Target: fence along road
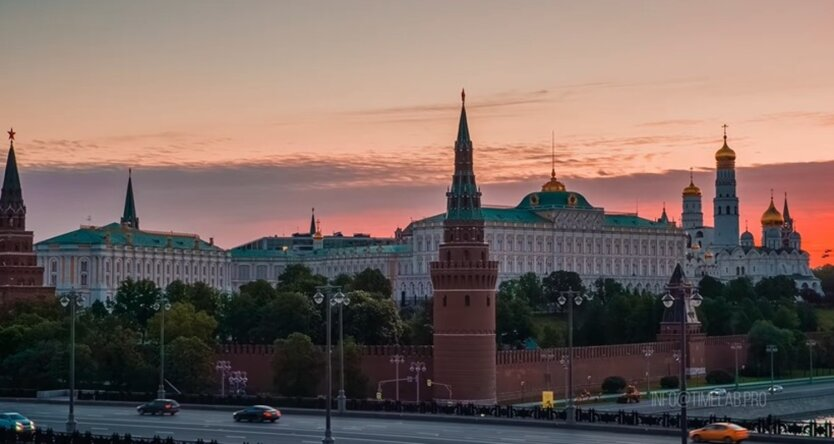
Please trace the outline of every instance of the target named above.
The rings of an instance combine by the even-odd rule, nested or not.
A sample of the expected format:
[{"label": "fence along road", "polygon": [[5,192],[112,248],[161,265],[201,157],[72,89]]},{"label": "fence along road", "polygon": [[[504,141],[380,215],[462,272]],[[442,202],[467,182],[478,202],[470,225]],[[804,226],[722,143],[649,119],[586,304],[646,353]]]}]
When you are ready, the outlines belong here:
[{"label": "fence along road", "polygon": [[[166,437],[171,436],[179,440],[216,440],[221,443],[257,443],[276,442],[291,444],[303,444],[320,443],[323,433],[323,417],[308,415],[285,415],[278,424],[234,423],[230,415],[235,409],[230,407],[228,411],[190,410],[186,408],[174,417],[138,416],[134,407],[81,405],[76,408],[78,431],[104,435],[129,433],[133,436],[148,438],[155,436]],[[402,419],[344,418],[334,417],[334,436],[338,442],[380,444],[508,444],[516,443],[547,444],[652,444],[680,442],[677,437],[633,434],[618,434],[602,431],[569,430],[557,428],[552,429],[533,426],[510,426],[406,420]],[[31,402],[0,402],[0,411],[17,411],[32,419],[40,427],[49,427],[61,431],[66,420],[66,405]]]}]

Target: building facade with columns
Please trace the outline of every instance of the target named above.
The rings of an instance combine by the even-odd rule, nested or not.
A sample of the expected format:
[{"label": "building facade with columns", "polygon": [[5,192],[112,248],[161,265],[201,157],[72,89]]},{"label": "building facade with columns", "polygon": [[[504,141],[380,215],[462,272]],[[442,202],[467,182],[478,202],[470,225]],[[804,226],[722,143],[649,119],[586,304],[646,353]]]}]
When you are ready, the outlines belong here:
[{"label": "building facade with columns", "polygon": [[34,248],[39,266],[43,268],[43,279],[46,284],[57,288],[58,293],[73,290],[86,294],[89,303],[113,297],[124,279],[150,280],[162,288],[177,280],[187,283],[202,282],[223,292],[232,292],[229,252],[215,245],[212,239],[204,241],[196,234],[141,230],[133,193],[132,177],[129,177],[123,215],[120,221],[102,226],[82,226],[78,229],[37,243]]},{"label": "building facade with columns", "polygon": [[748,277],[754,284],[764,278],[783,275],[793,278],[798,289],[809,289],[822,294],[821,283],[811,270],[809,254],[801,248],[801,235],[796,229],[796,223],[790,214],[786,193],[781,214],[777,209],[771,192],[770,203],[762,215],[760,243],[756,244],[754,235],[747,229],[739,236],[739,199],[736,193],[735,167],[736,153],[727,144],[726,125],[723,145],[716,153],[716,174],[714,208],[714,227],[705,226],[701,209],[702,192],[690,175],[690,184],[684,188],[682,195],[682,214],[683,228],[687,236],[687,249],[684,262],[687,274],[696,277],[710,276],[725,282],[742,277]]}]

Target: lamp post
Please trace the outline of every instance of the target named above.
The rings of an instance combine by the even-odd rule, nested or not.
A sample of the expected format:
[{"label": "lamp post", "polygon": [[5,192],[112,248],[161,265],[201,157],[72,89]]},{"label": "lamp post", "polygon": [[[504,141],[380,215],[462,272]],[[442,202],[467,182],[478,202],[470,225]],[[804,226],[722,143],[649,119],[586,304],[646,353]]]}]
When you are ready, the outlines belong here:
[{"label": "lamp post", "polygon": [[224,360],[220,360],[216,362],[215,369],[220,373],[221,387],[221,397],[225,397],[225,381],[226,375],[231,369],[231,365],[230,361]]},{"label": "lamp post", "polygon": [[812,339],[808,339],[805,343],[809,350],[809,384],[813,384],[813,347],[817,345],[816,341]]},{"label": "lamp post", "polygon": [[700,305],[703,299],[698,292],[698,288],[692,285],[688,280],[683,279],[679,282],[671,283],[666,286],[666,292],[661,301],[666,308],[672,308],[677,300],[680,329],[680,346],[681,354],[679,383],[680,423],[681,444],[687,444],[688,439],[687,401],[686,382],[686,372],[688,361],[688,349],[687,338],[688,320],[690,316],[695,317],[694,309]]},{"label": "lamp post", "polygon": [[568,341],[567,380],[567,394],[566,417],[568,423],[573,423],[575,419],[572,386],[572,377],[573,369],[572,365],[573,357],[573,309],[574,305],[580,306],[584,300],[592,300],[593,296],[589,294],[585,296],[582,295],[582,292],[574,290],[565,290],[558,293],[557,303],[561,306],[567,306],[568,314]]},{"label": "lamp post", "polygon": [[395,366],[395,400],[399,402],[399,366],[405,362],[404,356],[402,355],[396,354],[389,359],[389,362]]},{"label": "lamp post", "polygon": [[[343,293],[340,286],[325,285],[325,286],[316,286],[317,292],[314,299],[318,305],[324,300],[323,295],[320,299],[319,296],[323,292],[328,295],[329,302],[327,305],[329,311],[335,306],[339,307],[339,336],[340,358],[340,387],[337,396],[337,409],[340,414],[344,414],[346,409],[345,383],[344,362],[344,339],[343,316],[343,308],[350,304],[350,298]],[[328,345],[328,363],[330,362],[331,356],[331,345]],[[328,325],[332,322],[331,314],[328,314]]]},{"label": "lamp post", "polygon": [[774,355],[778,350],[778,346],[770,344],[766,346],[766,351],[770,356],[770,369],[771,381],[770,390],[772,394],[774,391]]},{"label": "lamp post", "polygon": [[171,305],[167,297],[160,295],[152,307],[153,310],[161,313],[160,332],[160,380],[157,394],[157,398],[165,398],[164,373],[165,357],[164,353],[165,347],[164,335],[165,327],[165,312],[171,309]]},{"label": "lamp post", "polygon": [[69,390],[69,405],[68,418],[66,424],[66,429],[67,433],[71,433],[75,432],[77,423],[74,416],[75,384],[75,350],[76,346],[75,339],[75,334],[76,308],[82,306],[85,300],[84,296],[73,289],[68,292],[63,294],[59,300],[63,307],[70,306],[70,353]]},{"label": "lamp post", "polygon": [[569,362],[570,358],[568,355],[564,354],[560,356],[559,362],[563,367],[565,371],[565,381],[566,389],[565,387],[566,399],[566,420],[568,420],[567,411],[567,407],[569,403],[570,394],[571,392],[568,386],[570,380],[569,377],[569,372],[568,370],[570,366]]},{"label": "lamp post", "polygon": [[650,359],[654,352],[654,349],[650,347],[647,347],[642,350],[643,354],[646,359],[646,367],[647,389],[647,395],[651,395],[650,380]]},{"label": "lamp post", "polygon": [[247,382],[248,382],[248,375],[246,371],[233,371],[229,377],[229,381],[231,388],[233,394],[238,395],[245,394]]},{"label": "lamp post", "polygon": [[743,346],[741,343],[735,342],[730,344],[730,348],[734,353],[734,358],[735,372],[734,376],[735,386],[735,391],[738,391],[739,387],[739,373],[738,354],[739,350],[741,350]]},{"label": "lamp post", "polygon": [[409,368],[410,372],[415,373],[416,391],[416,400],[419,404],[420,400],[420,373],[424,373],[427,369],[424,362],[420,361],[412,362]]},{"label": "lamp post", "polygon": [[[322,444],[331,444],[336,441],[332,438],[331,421],[332,391],[332,337],[332,307],[335,303],[335,297],[340,294],[342,299],[345,296],[341,293],[340,287],[328,286],[317,286],[317,291],[313,297],[316,304],[323,304],[326,312],[326,351],[327,355],[326,364],[327,369],[326,382],[326,422],[325,433]],[[333,294],[334,290],[337,291],[336,295]]]},{"label": "lamp post", "polygon": [[525,397],[525,388],[526,382],[522,380],[521,382],[520,380],[521,401],[523,404]]}]

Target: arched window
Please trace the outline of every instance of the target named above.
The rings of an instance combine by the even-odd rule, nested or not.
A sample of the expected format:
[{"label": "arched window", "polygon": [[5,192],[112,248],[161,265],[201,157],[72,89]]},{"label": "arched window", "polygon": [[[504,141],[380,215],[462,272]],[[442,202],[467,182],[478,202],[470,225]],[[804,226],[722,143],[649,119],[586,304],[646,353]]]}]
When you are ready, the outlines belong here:
[{"label": "arched window", "polygon": [[447,305],[447,297],[445,294],[443,297],[443,306],[446,307]]},{"label": "arched window", "polygon": [[467,293],[467,295],[465,295],[465,306],[470,306],[470,297]]}]

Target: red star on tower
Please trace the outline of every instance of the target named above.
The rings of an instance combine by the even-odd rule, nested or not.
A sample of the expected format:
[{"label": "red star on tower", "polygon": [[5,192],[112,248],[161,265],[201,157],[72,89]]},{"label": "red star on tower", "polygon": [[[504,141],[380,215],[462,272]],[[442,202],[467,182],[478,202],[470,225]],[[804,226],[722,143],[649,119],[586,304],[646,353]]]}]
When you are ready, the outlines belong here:
[{"label": "red star on tower", "polygon": [[16,133],[14,131],[12,127],[8,132],[7,130],[7,132],[9,136],[9,140],[13,141]]}]

